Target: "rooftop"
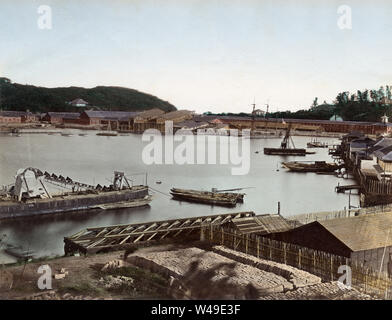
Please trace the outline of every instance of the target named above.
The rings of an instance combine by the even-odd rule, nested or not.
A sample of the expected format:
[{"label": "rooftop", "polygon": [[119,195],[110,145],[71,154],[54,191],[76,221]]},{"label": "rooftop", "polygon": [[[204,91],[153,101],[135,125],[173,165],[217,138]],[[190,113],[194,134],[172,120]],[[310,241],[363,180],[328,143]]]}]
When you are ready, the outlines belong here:
[{"label": "rooftop", "polygon": [[44,115],[49,115],[51,117],[55,117],[69,119],[76,119],[80,117],[80,113],[62,112],[48,112]]},{"label": "rooftop", "polygon": [[178,111],[174,111],[167,113],[164,114],[158,117],[161,119],[166,120],[172,120],[178,118],[180,118],[184,116],[191,115],[195,112],[187,110],[186,110],[176,110]]},{"label": "rooftop", "polygon": [[150,120],[154,119],[165,113],[163,110],[156,108],[155,108],[141,112],[137,115],[137,119]]},{"label": "rooftop", "polygon": [[374,249],[376,248],[392,246],[392,234],[389,233],[392,228],[392,213],[380,213],[378,214],[368,214],[355,217],[343,218],[321,221],[313,222],[321,225],[329,232],[353,251],[358,251]]},{"label": "rooftop", "polygon": [[135,112],[115,111],[100,111],[88,110],[83,112],[90,118],[99,118],[109,120],[126,120],[130,118],[135,118],[139,113],[140,112]]},{"label": "rooftop", "polygon": [[0,111],[0,116],[7,117],[15,117],[28,116],[32,116],[33,114],[31,112],[19,111]]},{"label": "rooftop", "polygon": [[229,223],[237,229],[238,229],[240,233],[245,234],[249,233],[266,234],[278,232],[283,232],[293,228],[290,222],[281,216],[276,214],[267,214],[265,215],[259,215],[252,217],[238,218],[232,219]]}]

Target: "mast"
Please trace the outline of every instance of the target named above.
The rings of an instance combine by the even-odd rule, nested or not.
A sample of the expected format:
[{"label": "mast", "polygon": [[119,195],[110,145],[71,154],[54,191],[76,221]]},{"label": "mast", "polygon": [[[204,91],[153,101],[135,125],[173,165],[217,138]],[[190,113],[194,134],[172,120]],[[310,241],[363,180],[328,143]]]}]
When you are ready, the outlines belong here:
[{"label": "mast", "polygon": [[253,133],[255,128],[255,104],[256,106],[255,102],[255,98],[254,100],[254,103],[251,105],[253,106],[252,113],[252,122],[251,129],[251,133]]},{"label": "mast", "polygon": [[289,123],[287,128],[285,136],[282,142],[281,143],[281,148],[283,149],[287,149],[289,146],[289,142],[291,126],[291,123]]}]

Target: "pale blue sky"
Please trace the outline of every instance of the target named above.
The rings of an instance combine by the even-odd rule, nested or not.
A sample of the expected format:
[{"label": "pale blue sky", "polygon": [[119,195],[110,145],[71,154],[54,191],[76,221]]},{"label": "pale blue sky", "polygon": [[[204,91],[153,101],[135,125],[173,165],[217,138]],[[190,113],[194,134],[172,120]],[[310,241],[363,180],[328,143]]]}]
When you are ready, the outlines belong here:
[{"label": "pale blue sky", "polygon": [[[82,86],[113,85],[129,87],[155,95],[180,107],[202,112],[207,111],[249,112],[255,96],[259,108],[269,100],[271,111],[308,107],[316,95],[320,101],[332,101],[340,91],[373,88],[391,83],[392,60],[391,56],[392,4],[389,0],[299,1],[234,1],[180,0],[176,1],[124,0],[64,1],[44,0],[14,1],[2,0],[0,4],[0,74],[10,78],[15,82],[51,87],[60,86]],[[349,5],[352,9],[352,30],[340,30],[337,25],[338,16],[337,9],[340,5]],[[37,26],[39,5],[49,5],[52,9],[52,30],[40,30]]]}]

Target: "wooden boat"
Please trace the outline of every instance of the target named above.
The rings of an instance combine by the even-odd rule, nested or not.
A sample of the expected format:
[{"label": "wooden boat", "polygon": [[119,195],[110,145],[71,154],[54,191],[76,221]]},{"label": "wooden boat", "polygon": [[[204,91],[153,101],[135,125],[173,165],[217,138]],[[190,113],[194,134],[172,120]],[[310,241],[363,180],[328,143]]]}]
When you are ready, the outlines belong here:
[{"label": "wooden boat", "polygon": [[335,163],[327,163],[324,161],[304,162],[300,162],[295,161],[291,162],[282,162],[282,165],[288,169],[295,172],[332,172],[338,169],[342,168],[342,166]]},{"label": "wooden boat", "polygon": [[328,144],[327,143],[323,143],[319,141],[316,139],[312,139],[311,141],[307,143],[307,147],[310,148],[328,148]]},{"label": "wooden boat", "polygon": [[97,208],[105,210],[116,209],[137,207],[146,206],[151,202],[152,198],[150,195],[148,195],[141,199],[137,199],[110,204],[101,204],[94,207],[92,208]]},{"label": "wooden boat", "polygon": [[95,135],[99,136],[118,136],[118,132],[112,130],[110,122],[109,123],[109,128],[105,131],[100,132]]},{"label": "wooden boat", "polygon": [[171,188],[170,193],[175,200],[181,200],[190,202],[194,202],[221,206],[234,207],[239,202],[243,202],[243,198],[245,194],[241,193],[220,192],[214,189],[211,191],[203,191],[187,189]]},{"label": "wooden boat", "polygon": [[34,257],[34,252],[28,251],[29,250],[25,250],[20,246],[16,246],[11,244],[7,244],[5,249],[4,251],[8,254],[22,261],[31,261]]},{"label": "wooden boat", "polygon": [[306,156],[307,152],[306,153],[306,149],[290,148],[292,149],[274,148],[264,148],[264,154],[267,155],[283,155],[302,156]]},{"label": "wooden boat", "polygon": [[109,131],[105,132],[100,132],[95,135],[99,136],[117,136],[118,134],[117,132]]},{"label": "wooden boat", "polygon": [[[284,155],[301,156],[305,156],[307,153],[306,149],[302,148],[295,148],[294,144],[290,136],[291,124],[289,124],[284,138],[282,142],[281,143],[281,147],[279,148],[264,148],[264,154],[267,155]],[[294,148],[290,148],[290,147],[289,143],[291,139]]]}]

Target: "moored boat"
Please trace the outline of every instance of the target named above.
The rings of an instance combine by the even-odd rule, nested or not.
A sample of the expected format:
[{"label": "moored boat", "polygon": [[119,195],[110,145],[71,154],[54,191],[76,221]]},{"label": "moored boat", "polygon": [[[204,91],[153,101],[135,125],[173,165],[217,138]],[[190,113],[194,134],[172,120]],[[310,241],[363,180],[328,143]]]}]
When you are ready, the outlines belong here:
[{"label": "moored boat", "polygon": [[171,188],[170,193],[173,197],[173,199],[178,200],[208,204],[223,206],[234,207],[238,203],[242,203],[245,194],[241,193],[220,192],[213,189],[213,191],[203,191],[187,189]]},{"label": "moored boat", "polygon": [[123,172],[114,171],[114,176],[113,183],[108,186],[103,186],[99,185],[95,186],[77,182],[68,177],[47,173],[35,168],[18,169],[14,184],[0,189],[0,219],[5,219],[30,216],[94,209],[109,209],[135,207],[147,205],[151,200],[148,190],[148,186],[142,185],[132,186],[129,179],[125,176]]},{"label": "moored boat", "polygon": [[328,148],[328,144],[326,143],[321,142],[316,139],[312,139],[311,141],[307,143],[307,147],[310,148]]},{"label": "moored boat", "polygon": [[343,167],[342,166],[335,163],[328,163],[324,161],[304,162],[292,161],[294,162],[282,162],[282,165],[288,169],[295,172],[332,172]]},{"label": "moored boat", "polygon": [[[295,148],[294,144],[290,136],[291,124],[289,124],[287,128],[285,136],[281,144],[280,148],[264,148],[264,154],[267,155],[283,155],[302,156],[307,156],[305,155],[309,153],[303,148]],[[293,145],[293,148],[290,148],[290,139]]]}]

